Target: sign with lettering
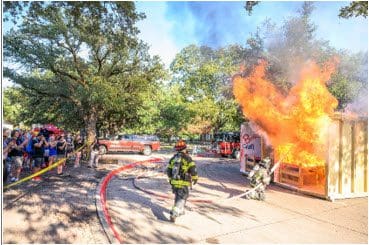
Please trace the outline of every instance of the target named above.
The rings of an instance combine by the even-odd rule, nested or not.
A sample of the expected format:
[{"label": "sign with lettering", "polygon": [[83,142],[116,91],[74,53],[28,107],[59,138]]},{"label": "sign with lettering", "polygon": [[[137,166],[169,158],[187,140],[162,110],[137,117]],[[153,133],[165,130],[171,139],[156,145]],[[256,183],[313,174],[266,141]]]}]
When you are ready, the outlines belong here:
[{"label": "sign with lettering", "polygon": [[261,159],[261,137],[252,131],[251,127],[247,124],[242,124],[241,127],[241,143],[240,168],[240,172],[246,173],[245,164],[246,160],[249,159]]}]

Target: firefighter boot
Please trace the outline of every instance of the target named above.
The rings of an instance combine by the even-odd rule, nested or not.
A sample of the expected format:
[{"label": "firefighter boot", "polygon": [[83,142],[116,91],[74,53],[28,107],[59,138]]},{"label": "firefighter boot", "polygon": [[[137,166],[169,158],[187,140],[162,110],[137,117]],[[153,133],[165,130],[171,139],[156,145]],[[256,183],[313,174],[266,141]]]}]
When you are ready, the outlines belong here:
[{"label": "firefighter boot", "polygon": [[257,193],[259,194],[256,196],[258,196],[258,200],[263,201],[265,200],[265,193],[262,191]]},{"label": "firefighter boot", "polygon": [[256,191],[254,190],[253,190],[249,191],[249,193],[244,197],[247,199],[258,199],[258,195]]},{"label": "firefighter boot", "polygon": [[170,212],[170,221],[174,223],[176,219],[179,215],[180,213],[179,209],[175,206],[174,206]]},{"label": "firefighter boot", "polygon": [[176,206],[178,209],[178,216],[184,215],[185,213],[185,206],[186,200],[182,199],[179,199],[178,201],[177,199]]}]

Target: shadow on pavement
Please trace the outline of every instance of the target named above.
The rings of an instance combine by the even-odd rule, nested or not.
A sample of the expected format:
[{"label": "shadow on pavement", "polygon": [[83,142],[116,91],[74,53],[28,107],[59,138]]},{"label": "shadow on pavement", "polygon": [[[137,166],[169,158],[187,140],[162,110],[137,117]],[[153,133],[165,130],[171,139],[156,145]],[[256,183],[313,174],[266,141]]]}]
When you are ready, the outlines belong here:
[{"label": "shadow on pavement", "polygon": [[[110,192],[109,190],[107,198],[109,203],[113,201],[124,201],[126,206],[122,210],[141,213],[139,216],[129,215],[125,215],[112,207],[117,204],[109,206],[109,210],[114,221],[115,227],[118,228],[122,237],[128,237],[129,243],[162,243],[166,244],[171,243],[191,243],[195,241],[190,238],[182,237],[177,234],[172,234],[161,230],[160,222],[163,224],[168,223],[172,224],[165,215],[165,213],[169,213],[170,210],[164,207],[164,205],[159,205],[138,191],[133,191],[125,186]],[[145,213],[145,209],[150,211],[150,213]],[[126,182],[121,185],[126,185],[130,182]],[[150,226],[150,230],[144,228]],[[134,188],[132,185],[130,188]],[[144,214],[147,217],[143,217]]]},{"label": "shadow on pavement", "polygon": [[[95,229],[103,233],[98,220],[94,203],[95,195],[95,189],[100,177],[106,173],[87,168],[82,165],[78,168],[74,168],[68,163],[64,171],[66,176],[57,176],[54,169],[42,175],[43,181],[36,184],[35,182],[29,181],[14,187],[4,193],[3,201],[4,205],[4,216],[9,220],[4,220],[3,233],[5,243],[60,243],[64,244],[80,242],[82,240],[75,239],[82,235],[78,233],[95,222]],[[89,242],[94,243],[93,236]],[[85,238],[87,243],[89,238]],[[103,244],[107,240],[102,240]]]},{"label": "shadow on pavement", "polygon": [[[149,196],[134,188],[131,181],[115,179],[109,187],[111,189],[108,193],[107,199],[109,203],[109,208],[114,221],[115,226],[120,230],[120,234],[124,234],[129,243],[193,243],[196,239],[189,236],[174,234],[163,229],[162,226],[168,224],[174,226],[168,219],[170,210],[168,208],[172,206],[174,200],[160,201],[154,197]],[[227,214],[236,217],[245,217],[257,221],[254,215],[250,215],[244,210],[224,204],[214,203],[191,203],[187,202],[186,209],[195,212],[204,218],[212,221],[219,224],[222,223],[216,219],[221,215]],[[183,225],[179,228],[185,229],[191,232],[192,227]],[[168,184],[168,189],[163,191],[167,193],[170,189]],[[121,206],[118,208],[114,207]]]}]

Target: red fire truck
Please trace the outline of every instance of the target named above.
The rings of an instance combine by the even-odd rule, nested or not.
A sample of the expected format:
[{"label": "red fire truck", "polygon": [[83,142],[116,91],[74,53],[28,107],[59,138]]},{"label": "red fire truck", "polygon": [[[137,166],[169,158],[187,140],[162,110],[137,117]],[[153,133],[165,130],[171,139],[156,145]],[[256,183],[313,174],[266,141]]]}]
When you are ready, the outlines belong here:
[{"label": "red fire truck", "polygon": [[213,148],[216,152],[224,157],[228,157],[231,156],[237,159],[241,158],[240,157],[240,133],[238,132],[222,132],[214,134],[214,144]]}]

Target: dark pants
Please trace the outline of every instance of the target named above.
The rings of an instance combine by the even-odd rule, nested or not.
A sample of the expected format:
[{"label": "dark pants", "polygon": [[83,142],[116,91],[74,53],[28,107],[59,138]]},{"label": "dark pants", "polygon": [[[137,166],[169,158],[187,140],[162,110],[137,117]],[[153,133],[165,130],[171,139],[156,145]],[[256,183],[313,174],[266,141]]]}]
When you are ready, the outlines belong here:
[{"label": "dark pants", "polygon": [[9,174],[8,170],[8,166],[7,165],[6,160],[3,160],[3,183],[5,183],[7,179]]},{"label": "dark pants", "polygon": [[174,216],[178,216],[182,214],[184,212],[184,208],[187,200],[189,196],[189,188],[186,186],[182,188],[177,188],[173,187],[173,192],[175,195],[175,201],[174,206],[172,211]]}]

